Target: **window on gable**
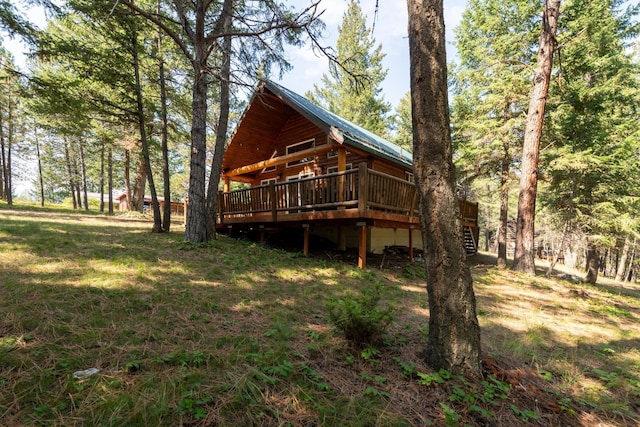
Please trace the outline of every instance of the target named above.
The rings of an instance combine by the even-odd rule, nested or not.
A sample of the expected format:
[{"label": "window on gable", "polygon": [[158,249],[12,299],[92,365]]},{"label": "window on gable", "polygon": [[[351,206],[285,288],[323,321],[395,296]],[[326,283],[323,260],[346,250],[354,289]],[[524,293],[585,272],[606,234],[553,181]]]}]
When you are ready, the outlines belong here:
[{"label": "window on gable", "polygon": [[[311,148],[315,147],[315,139],[309,140],[287,146],[286,149],[286,153],[287,155],[295,153]],[[305,158],[289,162],[287,162],[285,166],[290,167],[309,162],[313,162],[316,156],[310,156]]]}]

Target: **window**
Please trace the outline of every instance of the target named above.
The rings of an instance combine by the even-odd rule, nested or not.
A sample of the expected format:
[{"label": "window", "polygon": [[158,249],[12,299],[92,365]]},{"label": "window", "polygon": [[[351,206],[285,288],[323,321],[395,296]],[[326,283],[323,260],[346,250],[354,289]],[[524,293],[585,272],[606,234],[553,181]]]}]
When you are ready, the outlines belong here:
[{"label": "window", "polygon": [[[276,166],[275,165],[263,169],[262,172],[263,173],[271,172],[276,170]],[[271,159],[277,157],[277,149],[276,152],[275,150],[270,158]]]},{"label": "window", "polygon": [[414,178],[414,174],[410,172],[405,172],[405,177],[406,181],[411,182],[409,183],[413,183],[415,182]]},{"label": "window", "polygon": [[276,183],[277,181],[277,179],[275,178],[271,178],[267,179],[261,180],[260,185],[267,185],[271,183]]},{"label": "window", "polygon": [[[315,140],[311,139],[306,141],[290,145],[286,147],[286,153],[287,155],[295,153],[311,148],[315,147]],[[312,156],[289,162],[286,163],[286,167],[290,167],[305,163],[314,161],[315,156]]]},{"label": "window", "polygon": [[[327,167],[327,174],[334,173],[338,172],[338,166]],[[352,168],[352,164],[350,163],[348,164],[346,164],[345,170],[351,170]]]},{"label": "window", "polygon": [[[332,150],[327,153],[327,158],[334,158],[338,156],[338,150],[336,149],[334,150]],[[350,153],[349,151],[345,151],[345,155],[351,154]]]}]

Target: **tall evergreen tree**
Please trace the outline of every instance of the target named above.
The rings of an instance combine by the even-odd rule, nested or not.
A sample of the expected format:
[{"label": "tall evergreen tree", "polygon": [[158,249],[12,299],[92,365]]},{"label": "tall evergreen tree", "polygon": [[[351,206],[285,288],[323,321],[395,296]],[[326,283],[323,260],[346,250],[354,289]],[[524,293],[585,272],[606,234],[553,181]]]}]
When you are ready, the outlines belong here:
[{"label": "tall evergreen tree", "polygon": [[556,40],[555,40],[561,0],[546,0],[543,7],[542,24],[539,41],[537,58],[533,81],[533,86],[530,93],[524,137],[520,176],[520,187],[518,203],[518,215],[516,225],[516,240],[513,269],[535,275],[535,257],[534,228],[539,166],[540,145],[547,98],[549,90]]},{"label": "tall evergreen tree", "polygon": [[381,63],[385,56],[382,52],[382,45],[377,45],[371,31],[366,25],[365,17],[360,6],[356,0],[350,0],[347,10],[339,27],[339,34],[337,42],[337,62],[331,62],[329,66],[329,73],[322,76],[322,86],[314,85],[313,91],[306,94],[307,97],[338,115],[359,125],[370,131],[379,135],[386,136],[390,121],[386,117],[391,107],[383,98],[381,94],[381,85],[387,75],[387,71]]},{"label": "tall evergreen tree", "polygon": [[396,113],[393,118],[395,135],[393,140],[399,146],[407,150],[412,151],[413,147],[413,134],[411,114],[411,93],[407,92],[400,100],[396,109]]},{"label": "tall evergreen tree", "polygon": [[535,58],[534,47],[537,41],[533,30],[539,23],[539,8],[537,3],[524,0],[471,0],[465,10],[461,24],[456,30],[456,38],[460,61],[454,72],[453,130],[457,153],[457,164],[461,175],[459,179],[467,182],[487,178],[495,182],[500,194],[500,215],[497,239],[498,265],[506,266],[506,239],[510,188],[514,180],[512,168],[520,159],[526,109],[532,74],[530,70]]},{"label": "tall evergreen tree", "polygon": [[597,279],[601,248],[615,246],[617,240],[624,240],[627,233],[637,232],[637,221],[629,220],[638,217],[639,211],[637,184],[640,180],[640,126],[640,88],[638,64],[633,62],[626,45],[627,40],[638,32],[638,25],[633,23],[637,8],[622,13],[618,11],[619,1],[614,0],[600,1],[578,0],[567,3],[558,36],[562,57],[562,73],[559,77],[560,83],[552,94],[551,135],[554,146],[544,152],[545,172],[552,190],[541,197],[543,204],[553,209],[574,227],[579,227],[587,236],[587,281],[593,282]]}]

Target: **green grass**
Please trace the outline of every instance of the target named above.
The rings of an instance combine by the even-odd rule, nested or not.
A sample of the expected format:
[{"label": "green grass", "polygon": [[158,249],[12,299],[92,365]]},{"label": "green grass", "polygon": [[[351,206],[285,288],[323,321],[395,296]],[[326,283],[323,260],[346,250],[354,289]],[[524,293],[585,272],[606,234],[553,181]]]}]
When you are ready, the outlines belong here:
[{"label": "green grass", "polygon": [[[485,267],[474,268],[487,377],[477,381],[430,370],[421,359],[428,329],[428,307],[423,274],[417,265],[394,271],[358,270],[350,265],[329,262],[224,237],[205,245],[185,245],[181,232],[151,234],[150,223],[46,209],[9,209],[0,204],[0,425],[91,426],[260,425],[456,425],[528,425],[574,425],[600,419],[614,426],[640,422],[637,403],[640,398],[640,340],[638,287],[618,292],[613,284],[602,283],[596,288],[540,278],[533,281],[508,271]],[[389,303],[398,308],[385,338],[375,347],[360,347],[349,342],[332,325],[325,307],[326,301],[364,290],[370,283],[381,283]],[[75,379],[72,373],[95,366],[100,372],[85,379]],[[590,299],[574,298],[571,290],[585,290]]]}]

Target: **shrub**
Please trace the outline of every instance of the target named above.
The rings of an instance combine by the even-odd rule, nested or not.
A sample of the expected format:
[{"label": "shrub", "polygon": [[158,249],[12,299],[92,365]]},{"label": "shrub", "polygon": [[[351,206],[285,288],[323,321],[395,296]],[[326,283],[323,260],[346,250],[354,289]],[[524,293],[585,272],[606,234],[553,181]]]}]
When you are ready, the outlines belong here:
[{"label": "shrub", "polygon": [[332,297],[327,300],[325,305],[332,323],[343,333],[346,338],[359,344],[371,344],[376,342],[383,336],[392,320],[394,310],[392,306],[379,307],[381,296],[382,284],[376,283],[363,289],[360,295],[349,294],[343,297]]}]

